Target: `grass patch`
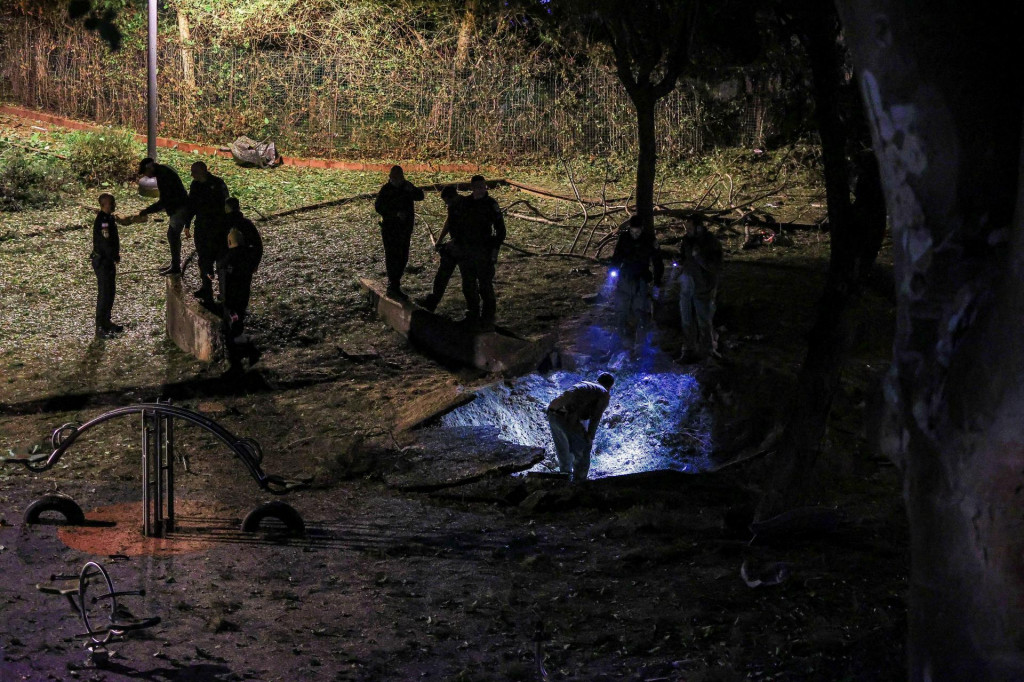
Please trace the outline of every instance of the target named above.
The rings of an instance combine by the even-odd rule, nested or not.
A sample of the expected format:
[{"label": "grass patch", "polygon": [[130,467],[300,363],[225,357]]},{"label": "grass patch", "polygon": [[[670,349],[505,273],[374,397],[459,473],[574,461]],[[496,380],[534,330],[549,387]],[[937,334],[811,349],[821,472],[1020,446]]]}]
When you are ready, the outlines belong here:
[{"label": "grass patch", "polygon": [[60,193],[65,181],[65,169],[61,161],[54,157],[45,157],[11,147],[4,149],[0,148],[0,211],[15,212],[29,208],[50,205],[60,201]]}]

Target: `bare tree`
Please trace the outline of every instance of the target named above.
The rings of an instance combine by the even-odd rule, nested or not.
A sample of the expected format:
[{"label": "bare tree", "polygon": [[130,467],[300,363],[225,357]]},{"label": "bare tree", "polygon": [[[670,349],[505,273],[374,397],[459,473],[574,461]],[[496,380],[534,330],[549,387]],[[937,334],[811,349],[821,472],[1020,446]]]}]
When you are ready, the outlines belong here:
[{"label": "bare tree", "polygon": [[655,114],[658,101],[671,93],[690,62],[700,6],[699,0],[578,0],[561,4],[567,11],[563,18],[578,23],[581,29],[611,48],[616,72],[636,110],[638,126],[637,130],[638,156],[636,176],[636,208],[649,228],[653,225],[654,191],[656,173],[657,143],[655,129]]}]

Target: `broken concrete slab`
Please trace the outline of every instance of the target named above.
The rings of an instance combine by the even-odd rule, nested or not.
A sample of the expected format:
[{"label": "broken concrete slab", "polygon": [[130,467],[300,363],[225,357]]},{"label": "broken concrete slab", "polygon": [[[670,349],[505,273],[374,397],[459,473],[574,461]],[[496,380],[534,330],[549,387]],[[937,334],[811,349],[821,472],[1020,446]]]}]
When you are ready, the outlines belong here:
[{"label": "broken concrete slab", "polygon": [[420,396],[401,407],[395,426],[397,431],[403,431],[412,429],[434,419],[438,419],[448,413],[474,400],[476,396],[474,392],[466,389],[452,382]]},{"label": "broken concrete slab", "polygon": [[206,309],[184,292],[180,275],[166,276],[166,326],[167,334],[181,350],[191,354],[202,362],[211,362],[221,357],[223,353],[223,342],[221,332],[221,320]]},{"label": "broken concrete slab", "polygon": [[543,448],[518,445],[499,439],[497,430],[491,427],[473,426],[426,429],[414,433],[413,443],[402,450],[401,454],[384,474],[384,480],[388,485],[406,491],[427,492],[478,481],[490,476],[499,476],[527,470],[544,459],[545,453]]},{"label": "broken concrete slab", "polygon": [[490,372],[518,373],[533,370],[550,352],[554,346],[554,335],[525,339],[503,329],[487,332],[474,331],[465,325],[428,311],[408,301],[401,301],[387,297],[385,284],[360,277],[360,283],[367,292],[379,316],[395,330],[424,351],[437,357]]}]

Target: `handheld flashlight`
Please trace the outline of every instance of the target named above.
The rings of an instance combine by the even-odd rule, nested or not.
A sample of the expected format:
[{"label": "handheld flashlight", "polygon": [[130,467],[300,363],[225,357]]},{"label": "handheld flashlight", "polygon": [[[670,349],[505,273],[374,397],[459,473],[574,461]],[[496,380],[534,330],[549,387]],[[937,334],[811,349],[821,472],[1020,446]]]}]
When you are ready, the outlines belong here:
[{"label": "handheld flashlight", "polygon": [[613,278],[616,278],[620,272],[616,269],[611,269],[609,272],[609,276]]}]

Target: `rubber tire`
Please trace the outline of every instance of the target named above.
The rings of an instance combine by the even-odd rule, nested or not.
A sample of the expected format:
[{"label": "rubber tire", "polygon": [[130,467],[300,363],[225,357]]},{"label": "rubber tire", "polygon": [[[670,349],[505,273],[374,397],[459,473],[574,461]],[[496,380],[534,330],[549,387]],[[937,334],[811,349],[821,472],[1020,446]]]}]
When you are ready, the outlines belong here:
[{"label": "rubber tire", "polygon": [[39,524],[41,514],[50,511],[56,511],[65,517],[65,525],[84,525],[85,517],[81,507],[71,498],[65,495],[55,494],[48,494],[32,502],[24,512],[24,522],[28,524]]},{"label": "rubber tire", "polygon": [[259,532],[262,521],[267,518],[276,518],[286,526],[289,535],[300,536],[305,535],[305,524],[300,514],[291,506],[281,501],[275,500],[259,505],[246,516],[241,525],[241,531],[246,532]]}]

